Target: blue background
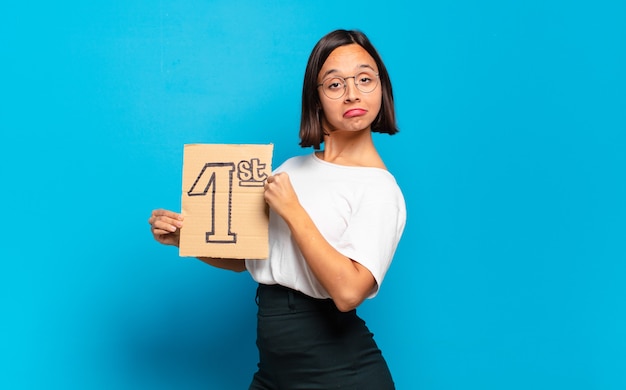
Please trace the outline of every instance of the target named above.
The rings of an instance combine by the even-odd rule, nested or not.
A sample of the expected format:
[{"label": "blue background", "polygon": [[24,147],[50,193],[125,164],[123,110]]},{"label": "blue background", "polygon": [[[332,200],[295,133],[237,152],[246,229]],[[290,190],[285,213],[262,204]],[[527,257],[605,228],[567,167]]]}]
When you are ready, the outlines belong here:
[{"label": "blue background", "polygon": [[194,259],[178,258],[176,248],[159,246],[152,238],[147,221],[152,208],[180,209],[182,150],[185,143],[275,143],[275,163],[309,151],[297,147],[302,76],[309,52],[320,37],[338,27],[363,29],[379,50],[392,76],[401,131],[397,136],[375,135],[375,143],[405,192],[409,224],[379,296],[359,308],[387,358],[399,389],[626,389],[626,4],[622,1],[520,1],[348,2],[127,0],[78,2],[9,2],[0,12],[1,169],[4,197],[0,284],[0,388],[16,389],[244,389],[256,365],[254,283],[248,275],[215,270]]}]

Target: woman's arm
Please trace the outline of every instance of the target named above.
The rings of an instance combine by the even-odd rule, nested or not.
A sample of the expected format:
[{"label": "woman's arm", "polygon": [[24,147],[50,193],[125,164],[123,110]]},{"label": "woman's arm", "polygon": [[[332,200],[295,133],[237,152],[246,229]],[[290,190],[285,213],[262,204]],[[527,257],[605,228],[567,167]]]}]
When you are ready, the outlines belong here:
[{"label": "woman's arm", "polygon": [[245,260],[241,259],[232,259],[216,258],[200,257],[196,257],[205,263],[218,268],[232,271],[237,272],[241,272],[246,271]]},{"label": "woman's arm", "polygon": [[[183,218],[182,214],[176,213],[168,210],[158,209],[153,211],[148,221],[151,226],[151,230],[155,240],[165,245],[170,245],[178,247],[180,242],[180,230],[183,226]],[[219,268],[238,272],[246,271],[245,260],[239,259],[226,259],[218,258],[198,257],[198,259],[209,265]]]},{"label": "woman's arm", "polygon": [[328,243],[319,231],[306,211],[300,204],[286,173],[280,173],[267,179],[265,199],[272,209],[286,221],[297,244],[311,270],[322,285],[329,293],[338,309],[342,311],[349,311],[357,307],[371,292],[376,282],[370,271],[365,267],[340,253]]}]

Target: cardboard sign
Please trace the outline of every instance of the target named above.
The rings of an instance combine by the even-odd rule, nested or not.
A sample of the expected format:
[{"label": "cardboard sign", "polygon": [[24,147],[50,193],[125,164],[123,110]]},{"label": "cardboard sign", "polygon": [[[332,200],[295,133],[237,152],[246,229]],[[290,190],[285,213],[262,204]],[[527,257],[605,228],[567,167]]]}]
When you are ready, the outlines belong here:
[{"label": "cardboard sign", "polygon": [[264,185],[271,172],[273,145],[188,144],[184,146],[182,197],[182,213],[184,217],[184,225],[181,231],[179,251],[180,256],[248,259],[266,259],[268,255],[268,207],[264,199]]}]

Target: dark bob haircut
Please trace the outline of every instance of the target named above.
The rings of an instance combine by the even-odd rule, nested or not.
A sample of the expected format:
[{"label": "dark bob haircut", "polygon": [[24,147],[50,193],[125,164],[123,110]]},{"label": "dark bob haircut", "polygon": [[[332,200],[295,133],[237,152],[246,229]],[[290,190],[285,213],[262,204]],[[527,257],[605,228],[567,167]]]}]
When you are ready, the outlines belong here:
[{"label": "dark bob haircut", "polygon": [[372,132],[386,133],[392,135],[399,131],[396,124],[394,104],[391,82],[385,66],[380,56],[365,34],[356,30],[335,30],[322,38],[313,49],[308,61],[304,78],[302,94],[302,107],[300,131],[300,147],[307,147],[312,146],[316,149],[320,149],[320,145],[323,141],[324,131],[322,127],[322,114],[318,88],[318,75],[326,60],[333,50],[339,47],[353,44],[357,44],[367,51],[375,61],[378,68],[382,92],[382,99],[381,108],[371,127]]}]

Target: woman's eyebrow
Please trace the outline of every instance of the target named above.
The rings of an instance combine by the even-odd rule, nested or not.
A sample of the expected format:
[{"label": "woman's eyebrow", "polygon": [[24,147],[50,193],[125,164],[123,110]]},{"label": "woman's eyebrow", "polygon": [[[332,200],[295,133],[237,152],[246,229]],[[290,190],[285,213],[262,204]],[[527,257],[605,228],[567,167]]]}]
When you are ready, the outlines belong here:
[{"label": "woman's eyebrow", "polygon": [[338,72],[338,70],[336,69],[331,69],[327,71],[322,75],[321,79],[325,79],[327,75],[328,76],[330,74]]},{"label": "woman's eyebrow", "polygon": [[[337,69],[331,69],[327,71],[322,75],[321,79],[325,79],[328,75],[339,72]],[[376,72],[376,70],[371,65],[367,64],[361,64],[356,67],[359,69],[368,68]]]}]

